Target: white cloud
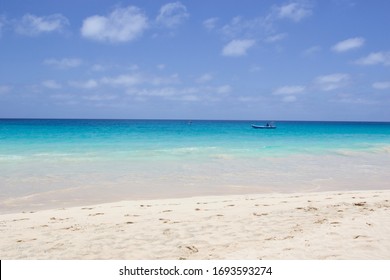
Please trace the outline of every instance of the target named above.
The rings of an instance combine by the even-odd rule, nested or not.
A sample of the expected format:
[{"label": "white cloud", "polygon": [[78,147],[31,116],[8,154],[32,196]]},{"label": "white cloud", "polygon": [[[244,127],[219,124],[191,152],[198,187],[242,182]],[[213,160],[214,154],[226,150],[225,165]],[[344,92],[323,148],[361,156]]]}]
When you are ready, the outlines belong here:
[{"label": "white cloud", "polygon": [[288,96],[283,97],[282,101],[287,103],[294,102],[297,100],[296,96],[290,95]]},{"label": "white cloud", "polygon": [[63,58],[61,59],[45,59],[43,63],[47,65],[53,66],[57,68],[63,69],[79,67],[82,63],[82,60],[77,58]]},{"label": "white cloud", "polygon": [[232,19],[231,22],[223,26],[220,30],[224,36],[225,35],[228,38],[244,37],[249,38],[253,38],[264,32],[265,23],[263,18],[259,17],[252,19],[243,19],[242,17],[238,16]]},{"label": "white cloud", "polygon": [[163,76],[149,77],[144,79],[144,80],[153,85],[157,86],[164,85],[175,84],[179,83],[179,75],[177,74],[173,74],[169,76]]},{"label": "white cloud", "polygon": [[334,74],[319,76],[315,79],[315,83],[318,87],[321,90],[325,91],[329,91],[337,89],[346,86],[350,79],[350,75],[343,73],[334,73]]},{"label": "white cloud", "polygon": [[127,91],[127,93],[132,95],[135,94],[141,96],[147,96],[166,97],[170,97],[176,95],[180,95],[181,93],[181,91],[175,88],[171,87],[163,87],[165,88],[149,89],[143,89],[137,90],[131,89]]},{"label": "white cloud", "polygon": [[271,43],[283,40],[284,39],[288,36],[287,35],[286,33],[281,33],[273,35],[267,37],[264,42]]},{"label": "white cloud", "polygon": [[94,64],[93,66],[92,64],[91,70],[95,72],[100,72],[105,70],[105,67],[103,65],[99,64]]},{"label": "white cloud", "polygon": [[283,96],[282,101],[287,103],[294,102],[297,100],[296,94],[301,94],[305,92],[306,88],[305,86],[295,85],[293,86],[283,86],[276,89],[273,93],[275,95],[281,95]]},{"label": "white cloud", "polygon": [[88,79],[90,80],[82,81],[70,81],[69,84],[70,85],[77,88],[86,89],[93,89],[97,87],[98,87],[98,81],[97,81],[93,79]]},{"label": "white cloud", "polygon": [[217,21],[220,20],[216,17],[214,17],[203,21],[203,25],[206,29],[211,30],[212,30],[216,28]]},{"label": "white cloud", "polygon": [[232,88],[230,85],[223,85],[221,86],[220,86],[215,89],[216,93],[221,94],[226,94],[231,92]]},{"label": "white cloud", "polygon": [[[264,41],[270,43],[279,41],[285,39],[288,35],[285,33],[277,33],[276,22],[286,18],[297,22],[312,14],[311,4],[310,6],[307,1],[296,1],[280,6],[273,6],[269,12],[265,15],[247,19],[243,17],[239,16],[234,17],[230,22],[217,29],[218,32],[222,34],[228,39],[244,38],[249,39],[260,38]],[[216,29],[216,22],[219,18],[209,18],[203,22],[204,27],[210,30]]]},{"label": "white cloud", "polygon": [[358,48],[364,45],[365,41],[365,39],[361,37],[354,37],[356,38],[352,38],[341,41],[336,44],[332,47],[332,50],[336,52],[345,52],[354,49]]},{"label": "white cloud", "polygon": [[155,97],[162,98],[167,100],[190,101],[216,101],[225,96],[229,93],[232,89],[230,85],[222,85],[220,86],[204,86],[186,87],[182,88],[173,86],[153,88],[146,87],[142,88],[131,87],[125,90],[127,94],[135,97],[144,101],[149,97]]},{"label": "white cloud", "polygon": [[34,36],[38,35],[42,33],[59,32],[63,31],[69,24],[69,22],[67,18],[60,14],[55,14],[47,16],[40,17],[30,14],[25,14],[21,20],[16,21],[16,32],[20,34],[30,36]]},{"label": "white cloud", "polygon": [[233,40],[226,45],[224,47],[222,51],[222,55],[227,56],[241,56],[246,55],[247,52],[249,48],[253,47],[255,44],[255,40],[245,39],[247,40]]},{"label": "white cloud", "polygon": [[180,2],[172,2],[174,3],[169,3],[162,6],[156,19],[157,23],[158,23],[166,27],[171,28],[177,27],[179,25],[189,17],[189,15],[187,12],[187,8]]},{"label": "white cloud", "polygon": [[115,77],[105,77],[100,80],[103,84],[116,87],[116,86],[123,87],[131,87],[140,84],[144,82],[144,77],[143,77],[139,74],[135,73],[135,74],[120,75]]},{"label": "white cloud", "polygon": [[388,89],[390,89],[390,82],[376,82],[372,84],[372,87],[375,89],[383,90]]},{"label": "white cloud", "polygon": [[336,96],[339,98],[335,99],[329,101],[340,103],[350,104],[367,105],[373,105],[378,104],[378,100],[368,99],[354,95],[354,94],[347,93],[343,93]]},{"label": "white cloud", "polygon": [[117,96],[112,94],[107,94],[101,95],[96,94],[92,95],[87,95],[83,96],[83,99],[91,101],[108,101],[112,100],[117,99]]},{"label": "white cloud", "polygon": [[180,83],[179,74],[174,74],[167,76],[160,76],[148,75],[140,73],[135,72],[130,74],[124,74],[116,76],[110,77],[104,77],[99,80],[99,84],[106,86],[115,87],[120,87],[130,89],[138,85],[148,85],[157,87],[162,86],[171,85]]},{"label": "white cloud", "polygon": [[139,8],[133,6],[129,6],[125,8],[118,8],[113,11],[107,16],[95,15],[84,19],[81,31],[82,36],[89,39],[100,41],[106,41],[116,43],[132,41],[138,37],[145,31],[148,26],[148,19]]},{"label": "white cloud", "polygon": [[382,64],[386,66],[390,65],[390,52],[372,52],[374,53],[370,53],[368,56],[364,57],[361,58],[356,61],[356,64],[363,65],[371,65]]},{"label": "white cloud", "polygon": [[302,52],[303,56],[309,57],[313,56],[317,53],[318,53],[323,49],[319,46],[314,46],[310,47]]},{"label": "white cloud", "polygon": [[60,89],[62,88],[61,84],[57,82],[54,80],[46,80],[42,82],[42,85],[47,88],[50,89]]},{"label": "white cloud", "polygon": [[275,95],[289,95],[302,93],[305,91],[305,87],[303,86],[284,86],[276,89],[273,93]]},{"label": "white cloud", "polygon": [[196,82],[199,83],[206,83],[212,80],[213,79],[213,75],[209,73],[206,73],[202,75],[196,79]]},{"label": "white cloud", "polygon": [[303,3],[297,2],[292,2],[275,8],[276,12],[276,16],[281,19],[289,19],[294,21],[297,22],[301,21],[302,19],[311,15],[312,11],[309,6]]},{"label": "white cloud", "polygon": [[262,96],[238,96],[237,99],[238,101],[248,103],[260,102],[264,102],[265,100],[266,99]]}]

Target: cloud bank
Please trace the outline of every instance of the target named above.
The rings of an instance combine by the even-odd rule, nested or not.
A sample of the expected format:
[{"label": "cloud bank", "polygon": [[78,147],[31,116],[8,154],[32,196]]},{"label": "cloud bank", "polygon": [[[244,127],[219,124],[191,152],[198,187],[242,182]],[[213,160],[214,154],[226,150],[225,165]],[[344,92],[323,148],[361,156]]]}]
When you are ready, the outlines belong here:
[{"label": "cloud bank", "polygon": [[245,40],[234,40],[230,41],[227,45],[225,45],[222,51],[222,55],[236,57],[246,55],[247,52],[249,48],[253,47],[255,44],[255,40],[247,39]]},{"label": "cloud bank", "polygon": [[190,16],[187,12],[187,8],[180,2],[172,2],[174,3],[169,3],[162,6],[156,19],[156,22],[161,25],[170,28],[174,28],[181,24],[184,21]]},{"label": "cloud bank", "polygon": [[77,58],[68,58],[56,59],[50,58],[52,59],[47,59],[42,62],[46,65],[53,66],[60,69],[65,69],[78,67],[82,64],[82,60]]},{"label": "cloud bank", "polygon": [[330,91],[346,86],[350,79],[350,75],[345,73],[335,73],[333,74],[319,76],[315,79],[315,83],[318,88],[323,91]]},{"label": "cloud bank", "polygon": [[299,2],[294,2],[282,5],[275,8],[277,18],[283,19],[287,19],[291,20],[295,22],[298,22],[312,14],[312,12],[309,6],[303,3]]},{"label": "cloud bank", "polygon": [[15,31],[20,34],[30,36],[35,36],[39,35],[43,33],[60,32],[64,30],[69,24],[68,19],[64,16],[60,14],[56,14],[45,16],[40,17],[32,14],[25,14],[20,20],[16,21],[16,26]]},{"label": "cloud bank", "polygon": [[361,37],[354,37],[356,38],[352,38],[344,40],[340,42],[339,42],[332,47],[332,50],[339,53],[348,51],[354,49],[359,48],[364,45],[365,41],[365,39]]},{"label": "cloud bank", "polygon": [[390,52],[372,52],[374,53],[370,53],[368,56],[364,57],[361,58],[356,61],[356,64],[363,65],[374,65],[381,64],[387,66],[389,66],[390,64]]},{"label": "cloud bank", "polygon": [[107,16],[95,15],[85,19],[81,28],[81,35],[88,39],[104,42],[118,43],[131,41],[142,35],[142,33],[148,28],[148,19],[139,8],[133,6],[129,6],[125,8],[117,8],[108,15]]}]

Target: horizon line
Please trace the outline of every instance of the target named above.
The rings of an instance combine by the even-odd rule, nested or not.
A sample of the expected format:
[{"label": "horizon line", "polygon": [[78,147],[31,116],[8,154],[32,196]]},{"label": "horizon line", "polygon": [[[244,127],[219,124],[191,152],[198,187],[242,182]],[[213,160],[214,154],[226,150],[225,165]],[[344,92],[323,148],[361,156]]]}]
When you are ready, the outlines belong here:
[{"label": "horizon line", "polygon": [[203,119],[199,118],[200,119],[186,118],[159,118],[161,119],[155,118],[64,118],[58,117],[54,118],[44,117],[0,117],[0,120],[100,120],[104,121],[107,120],[118,121],[122,120],[124,121],[128,120],[141,121],[225,121],[248,122],[271,122],[269,121],[276,122],[348,122],[352,123],[355,122],[378,123],[389,123],[390,121],[378,120],[304,120],[294,119],[290,120],[286,119],[281,119],[277,120],[273,119],[206,119],[208,118]]}]

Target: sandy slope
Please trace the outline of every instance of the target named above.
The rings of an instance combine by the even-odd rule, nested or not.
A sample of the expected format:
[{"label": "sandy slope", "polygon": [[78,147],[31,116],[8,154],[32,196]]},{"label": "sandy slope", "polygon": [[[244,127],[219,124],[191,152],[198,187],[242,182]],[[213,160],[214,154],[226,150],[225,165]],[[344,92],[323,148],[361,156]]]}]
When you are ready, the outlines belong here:
[{"label": "sandy slope", "polygon": [[361,191],[357,192],[340,192],[281,194],[273,194],[203,197],[141,201],[129,201],[74,208],[0,215],[0,259],[390,259],[390,191]]}]

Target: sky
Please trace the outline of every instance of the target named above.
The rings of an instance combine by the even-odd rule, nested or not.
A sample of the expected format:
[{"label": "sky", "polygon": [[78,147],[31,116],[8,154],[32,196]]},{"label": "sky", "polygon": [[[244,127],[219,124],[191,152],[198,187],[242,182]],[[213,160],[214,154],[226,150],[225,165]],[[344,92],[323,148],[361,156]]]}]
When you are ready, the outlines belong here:
[{"label": "sky", "polygon": [[390,36],[388,30],[390,23],[390,0],[283,0],[279,1],[257,0],[183,0],[179,1],[145,0],[82,0],[76,1],[36,0],[0,0],[0,118],[79,118],[180,119],[276,120],[390,121]]}]

